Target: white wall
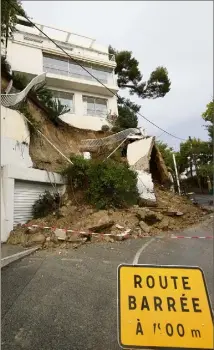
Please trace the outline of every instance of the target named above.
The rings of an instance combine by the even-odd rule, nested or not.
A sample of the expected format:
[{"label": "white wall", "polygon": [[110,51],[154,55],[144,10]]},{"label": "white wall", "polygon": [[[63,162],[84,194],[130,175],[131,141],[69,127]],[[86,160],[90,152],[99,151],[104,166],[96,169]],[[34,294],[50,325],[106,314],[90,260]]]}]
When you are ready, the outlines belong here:
[{"label": "white wall", "polygon": [[26,73],[37,75],[43,73],[43,61],[42,50],[38,48],[35,48],[30,46],[22,45],[15,43],[10,42],[9,41],[8,46],[7,55],[8,53],[7,59],[10,64],[13,71],[25,72]]},{"label": "white wall", "polygon": [[107,109],[109,113],[111,110],[111,114],[118,114],[117,104],[117,100],[115,96],[110,98],[105,96],[91,94],[89,93],[84,93],[76,91],[71,91],[60,89],[60,91],[65,91],[74,94],[73,100],[74,102],[74,113],[67,113],[61,116],[61,119],[68,124],[78,128],[92,130],[96,131],[101,130],[102,126],[105,125],[109,125],[105,117],[93,116],[85,115],[84,111],[83,98],[84,95],[94,97],[102,98],[107,99]]},{"label": "white wall", "polygon": [[10,164],[26,167],[32,167],[33,165],[29,152],[30,135],[28,127],[22,115],[18,112],[14,110],[6,108],[1,105],[1,165]]}]

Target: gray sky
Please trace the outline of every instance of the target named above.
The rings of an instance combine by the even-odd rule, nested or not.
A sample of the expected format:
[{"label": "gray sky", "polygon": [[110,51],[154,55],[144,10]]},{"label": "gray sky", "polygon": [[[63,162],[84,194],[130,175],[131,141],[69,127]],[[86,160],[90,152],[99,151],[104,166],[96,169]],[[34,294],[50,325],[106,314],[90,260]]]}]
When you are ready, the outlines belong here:
[{"label": "gray sky", "polygon": [[[189,136],[207,139],[207,133],[203,126],[204,122],[200,116],[213,96],[213,1],[207,1],[80,1],[23,1],[23,6],[29,16],[37,22],[67,30],[94,38],[101,44],[106,45],[110,44],[118,50],[130,50],[139,62],[141,71],[145,80],[156,67],[161,65],[167,68],[171,82],[171,91],[163,98],[152,100],[146,100],[138,99],[133,96],[131,98],[142,106],[141,113],[164,129],[180,137],[185,138]],[[145,127],[148,132],[159,137],[162,132],[145,121],[140,119],[139,124]],[[159,138],[177,150],[180,141],[164,134]]]}]

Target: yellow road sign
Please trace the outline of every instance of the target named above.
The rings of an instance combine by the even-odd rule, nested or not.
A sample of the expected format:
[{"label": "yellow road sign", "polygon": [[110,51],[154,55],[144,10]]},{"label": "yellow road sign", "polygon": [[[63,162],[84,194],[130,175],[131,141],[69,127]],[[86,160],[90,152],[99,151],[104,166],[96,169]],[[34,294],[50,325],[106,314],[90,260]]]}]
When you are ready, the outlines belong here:
[{"label": "yellow road sign", "polygon": [[157,347],[158,349],[165,348],[206,349],[214,349],[214,333],[212,313],[203,273],[198,267],[142,265],[120,265],[118,268],[118,339],[119,343],[122,348],[137,348],[137,349]]}]

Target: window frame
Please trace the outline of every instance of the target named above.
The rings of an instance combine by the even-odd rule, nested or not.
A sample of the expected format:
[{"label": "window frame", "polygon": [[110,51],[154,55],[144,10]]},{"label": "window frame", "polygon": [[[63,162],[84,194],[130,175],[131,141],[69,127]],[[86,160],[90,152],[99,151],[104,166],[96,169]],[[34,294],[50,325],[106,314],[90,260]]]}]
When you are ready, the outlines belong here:
[{"label": "window frame", "polygon": [[[70,111],[66,113],[71,114],[75,114],[75,94],[72,92],[65,91],[61,90],[50,89],[50,90],[53,94],[53,98],[58,99],[60,100],[64,98],[57,97],[57,93],[66,94],[72,97],[72,99],[67,99],[68,100],[72,101],[72,111],[69,105],[68,108],[70,108]],[[65,104],[61,102],[63,105]],[[64,99],[65,100],[66,100],[66,98]]]},{"label": "window frame", "polygon": [[[82,100],[84,105],[84,99],[86,99],[86,103],[88,98],[93,99],[94,111],[94,112],[89,114],[88,112],[88,108],[84,109],[84,116],[90,116],[95,117],[106,118],[108,114],[108,99],[100,97],[88,95],[82,95]],[[106,102],[106,112],[105,116],[104,114],[99,114],[95,113],[97,112],[96,104],[96,100],[102,100]]]},{"label": "window frame", "polygon": [[[58,75],[63,75],[68,77],[91,81],[96,81],[96,79],[94,78],[89,74],[79,65],[72,61],[71,59],[60,56],[49,54],[47,54],[43,52],[43,71],[47,73],[50,73]],[[106,84],[113,84],[114,80],[113,76],[114,70],[108,67],[96,65],[96,64],[89,63],[80,61],[80,64],[85,68],[90,71],[91,74],[93,75],[103,83]],[[67,63],[67,70],[61,68],[64,66],[59,64],[59,65],[49,62],[50,63],[44,61],[48,59],[63,62],[63,61]],[[76,73],[70,69],[70,65],[78,66],[79,70],[80,73],[76,72]],[[96,72],[102,72],[104,77],[102,79],[102,73],[100,78],[98,73]],[[106,74],[106,78],[104,78],[105,76]]]}]

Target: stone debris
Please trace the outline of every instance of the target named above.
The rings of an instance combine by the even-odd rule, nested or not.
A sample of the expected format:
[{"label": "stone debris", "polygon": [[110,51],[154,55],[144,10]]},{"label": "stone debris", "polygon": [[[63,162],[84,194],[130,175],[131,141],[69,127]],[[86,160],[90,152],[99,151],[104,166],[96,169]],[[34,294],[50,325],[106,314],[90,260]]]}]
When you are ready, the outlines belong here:
[{"label": "stone debris", "polygon": [[148,233],[150,233],[150,228],[144,221],[140,221],[139,224],[139,225],[143,231],[143,232]]}]

